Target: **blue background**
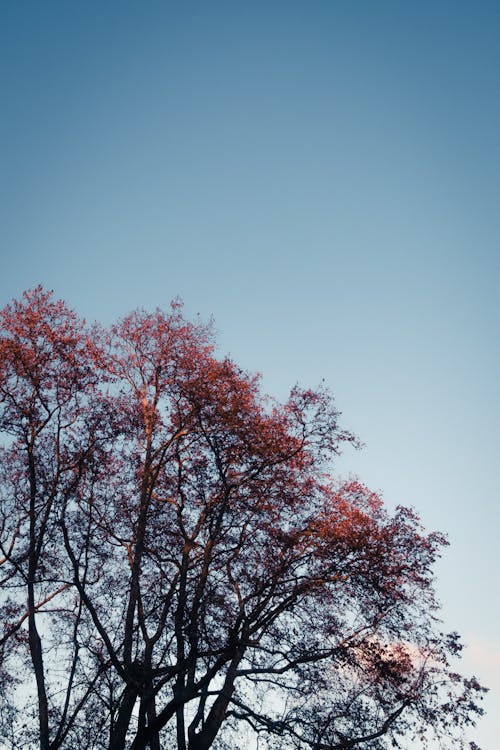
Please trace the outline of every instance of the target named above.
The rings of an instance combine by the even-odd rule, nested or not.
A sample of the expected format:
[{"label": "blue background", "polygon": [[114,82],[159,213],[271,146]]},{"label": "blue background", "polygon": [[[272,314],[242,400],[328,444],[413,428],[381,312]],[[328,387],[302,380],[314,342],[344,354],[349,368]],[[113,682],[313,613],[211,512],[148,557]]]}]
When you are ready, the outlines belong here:
[{"label": "blue background", "polygon": [[315,387],[323,377],[334,391],[346,425],[367,444],[361,453],[350,451],[337,462],[340,474],[355,472],[374,489],[382,489],[388,505],[414,504],[427,527],[448,531],[451,544],[437,570],[445,627],[460,630],[469,646],[463,666],[494,688],[487,699],[488,715],[471,738],[493,750],[500,729],[499,456],[500,116],[500,6],[494,2],[185,2],[4,2],[0,6],[0,159],[1,305],[41,282],[88,319],[107,323],[137,306],[153,308],[181,295],[188,315],[214,316],[222,354],[228,352],[244,367],[263,372],[265,389],[283,399],[295,381]]}]

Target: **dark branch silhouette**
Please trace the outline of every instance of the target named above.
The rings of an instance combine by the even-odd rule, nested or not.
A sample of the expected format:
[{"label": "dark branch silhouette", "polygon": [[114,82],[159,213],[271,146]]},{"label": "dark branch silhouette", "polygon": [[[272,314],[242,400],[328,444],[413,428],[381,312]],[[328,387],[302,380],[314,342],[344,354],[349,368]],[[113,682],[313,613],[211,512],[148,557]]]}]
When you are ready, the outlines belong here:
[{"label": "dark branch silhouette", "polygon": [[2,310],[0,348],[0,560],[2,630],[0,634],[0,730],[6,750],[22,748],[112,750],[195,750],[243,746],[244,731],[267,739],[267,747],[291,750],[383,750],[404,737],[422,747],[436,735],[445,748],[464,748],[464,731],[482,712],[479,703],[484,688],[454,672],[451,662],[461,649],[458,636],[439,633],[432,567],[445,541],[441,534],[424,532],[414,511],[402,507],[388,515],[379,497],[357,481],[334,478],[334,458],[354,437],[339,427],[339,415],[327,390],[293,389],[286,404],[279,404],[261,394],[258,378],[215,356],[210,327],[186,321],[177,302],[169,313],[136,311],[108,329],[87,326],[62,302],[38,287]]}]

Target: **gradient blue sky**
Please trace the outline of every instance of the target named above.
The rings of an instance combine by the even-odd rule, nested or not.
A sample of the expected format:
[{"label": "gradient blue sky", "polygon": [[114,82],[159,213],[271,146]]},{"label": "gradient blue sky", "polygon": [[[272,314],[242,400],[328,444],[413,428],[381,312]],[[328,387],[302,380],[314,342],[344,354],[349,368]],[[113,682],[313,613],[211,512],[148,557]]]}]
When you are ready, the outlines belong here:
[{"label": "gradient blue sky", "polygon": [[341,473],[355,472],[374,489],[382,489],[388,504],[414,504],[428,527],[448,531],[451,544],[437,570],[446,628],[457,628],[470,646],[463,668],[476,672],[493,690],[487,701],[489,714],[473,737],[487,750],[496,748],[500,729],[499,480],[500,373],[498,304],[500,288],[500,5],[496,2],[185,2],[38,2],[4,0],[0,6],[0,219],[1,245],[0,306],[41,282],[88,318],[109,322],[134,307],[166,306],[176,294],[184,298],[187,314],[215,318],[221,349],[247,368],[263,372],[265,389],[281,398],[296,381],[315,386],[323,377],[335,393],[346,423],[367,445],[361,453],[348,452],[338,463]]}]

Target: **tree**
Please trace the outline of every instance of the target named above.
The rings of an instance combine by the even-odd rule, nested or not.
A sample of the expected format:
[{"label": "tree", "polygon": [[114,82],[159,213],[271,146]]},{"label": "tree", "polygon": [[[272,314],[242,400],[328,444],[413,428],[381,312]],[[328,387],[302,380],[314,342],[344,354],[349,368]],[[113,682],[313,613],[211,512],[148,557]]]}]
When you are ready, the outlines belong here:
[{"label": "tree", "polygon": [[457,634],[440,634],[431,569],[445,541],[439,533],[425,534],[414,511],[402,508],[389,516],[379,497],[357,481],[332,478],[332,462],[343,444],[356,441],[338,426],[339,415],[327,391],[294,388],[284,406],[262,395],[258,378],[240,370],[231,360],[216,358],[210,327],[186,320],[177,301],[169,313],[136,311],[109,329],[87,327],[70,309],[39,287],[3,309],[0,345],[0,426],[5,437],[0,456],[0,524],[2,604],[0,719],[6,748],[130,750],[197,750],[243,746],[246,733],[258,735],[268,748],[324,750],[379,749],[397,745],[402,738],[417,739],[421,747],[436,734],[447,747],[464,747],[463,731],[480,713],[481,685],[454,672],[450,663],[461,647]]}]

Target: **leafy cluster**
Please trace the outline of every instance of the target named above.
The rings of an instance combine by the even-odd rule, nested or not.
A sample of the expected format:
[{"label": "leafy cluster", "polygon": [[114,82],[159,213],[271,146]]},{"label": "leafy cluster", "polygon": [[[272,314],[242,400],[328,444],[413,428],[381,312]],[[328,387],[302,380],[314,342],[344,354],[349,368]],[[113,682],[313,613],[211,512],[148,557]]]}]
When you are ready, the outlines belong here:
[{"label": "leafy cluster", "polygon": [[0,748],[54,750],[78,747],[101,750],[178,748],[188,750],[242,746],[244,736],[259,735],[261,746],[291,750],[382,750],[410,737],[424,747],[436,734],[448,748],[463,748],[463,731],[481,712],[478,702],[484,689],[473,679],[461,678],[449,665],[461,648],[458,636],[439,633],[431,569],[445,540],[438,534],[425,534],[413,512],[401,507],[390,517],[378,497],[356,481],[338,482],[330,476],[333,457],[354,437],[338,426],[338,414],[327,391],[294,389],[283,406],[261,395],[258,379],[240,370],[232,361],[215,357],[210,327],[186,321],[177,302],[169,313],[136,311],[109,329],[89,328],[67,306],[39,287],[2,310],[0,346],[0,429],[4,437],[0,453]]}]

